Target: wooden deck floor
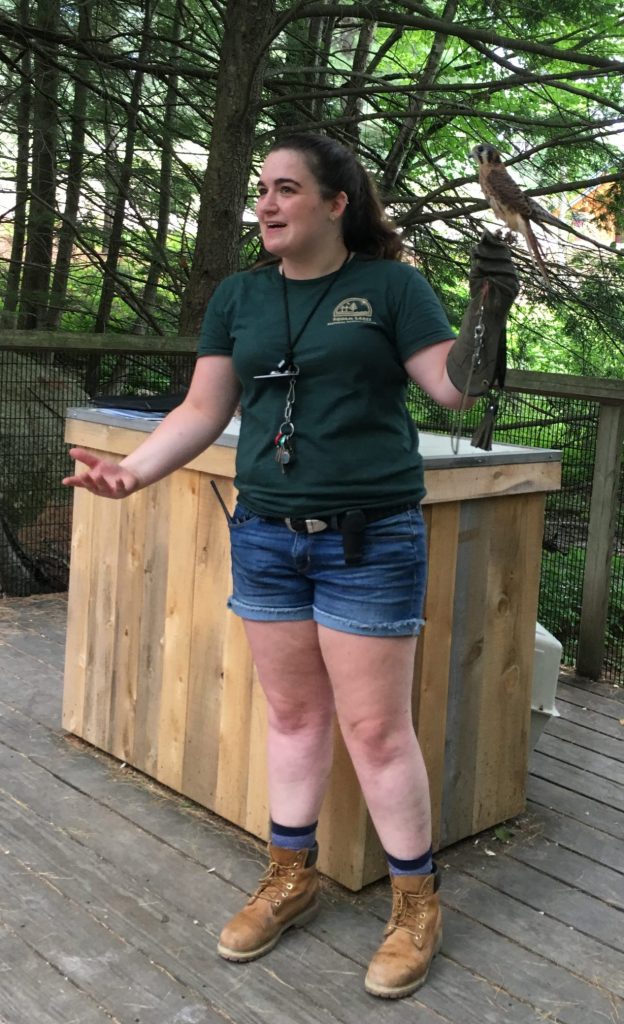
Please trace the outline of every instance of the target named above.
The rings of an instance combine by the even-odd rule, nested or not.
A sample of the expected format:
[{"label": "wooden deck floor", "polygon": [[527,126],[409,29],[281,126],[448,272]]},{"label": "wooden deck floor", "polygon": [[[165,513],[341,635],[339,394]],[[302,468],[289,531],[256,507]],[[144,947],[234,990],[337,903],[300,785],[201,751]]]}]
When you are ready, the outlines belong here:
[{"label": "wooden deck floor", "polygon": [[57,595],[0,602],[0,1023],[5,1024],[290,1024],[362,1024],[367,1020],[422,1024],[616,1024],[624,1021],[624,693],[606,685],[587,686],[571,677],[561,684],[557,703],[562,717],[551,722],[532,758],[528,812],[506,826],[461,843],[441,853],[446,939],[425,987],[411,999],[390,1003],[368,997],[361,987],[365,966],[379,939],[389,904],[385,882],[373,885],[356,896],[326,882],[322,914],[308,928],[289,933],[271,955],[248,966],[225,963],[215,953],[215,939],[223,922],[240,905],[243,890],[253,888],[265,860],[260,844],[202,810],[63,732],[59,725],[65,602]]}]

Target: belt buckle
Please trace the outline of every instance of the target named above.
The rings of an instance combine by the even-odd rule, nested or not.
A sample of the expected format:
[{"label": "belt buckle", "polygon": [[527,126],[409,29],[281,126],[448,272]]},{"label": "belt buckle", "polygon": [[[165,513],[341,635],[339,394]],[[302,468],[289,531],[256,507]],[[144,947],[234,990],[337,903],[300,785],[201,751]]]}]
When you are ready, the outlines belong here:
[{"label": "belt buckle", "polygon": [[284,521],[288,528],[292,532],[304,532],[296,529],[292,524],[293,520],[305,523],[305,532],[309,534],[321,532],[327,529],[328,525],[325,521],[318,519],[311,519],[297,520],[296,517],[286,517]]}]

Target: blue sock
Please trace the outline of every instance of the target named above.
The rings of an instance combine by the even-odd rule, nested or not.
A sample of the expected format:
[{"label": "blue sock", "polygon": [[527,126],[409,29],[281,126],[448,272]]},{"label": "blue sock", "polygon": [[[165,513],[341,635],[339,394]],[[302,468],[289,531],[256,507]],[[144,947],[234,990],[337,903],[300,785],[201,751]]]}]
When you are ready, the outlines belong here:
[{"label": "blue sock", "polygon": [[271,844],[283,848],[294,850],[313,849],[316,844],[316,830],[318,822],[316,821],[309,825],[293,827],[283,826],[271,820],[271,835],[270,840]]},{"label": "blue sock", "polygon": [[424,854],[416,858],[405,860],[394,857],[386,852],[386,856],[388,863],[391,875],[428,875],[433,873],[433,863],[432,848],[430,847]]}]

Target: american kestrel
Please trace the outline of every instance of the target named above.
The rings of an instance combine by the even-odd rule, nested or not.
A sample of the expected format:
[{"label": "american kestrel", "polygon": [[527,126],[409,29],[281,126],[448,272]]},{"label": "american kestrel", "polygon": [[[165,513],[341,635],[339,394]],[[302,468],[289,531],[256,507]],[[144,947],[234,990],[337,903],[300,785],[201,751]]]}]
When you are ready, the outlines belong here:
[{"label": "american kestrel", "polygon": [[492,145],[481,143],[473,148],[470,154],[479,166],[479,181],[483,192],[494,214],[507,225],[510,231],[522,233],[546,283],[550,283],[539,244],[531,226],[531,221],[543,225],[550,225],[570,231],[571,227],[551,214],[531,197],[527,196],[513,179],[503,164],[500,154]]}]

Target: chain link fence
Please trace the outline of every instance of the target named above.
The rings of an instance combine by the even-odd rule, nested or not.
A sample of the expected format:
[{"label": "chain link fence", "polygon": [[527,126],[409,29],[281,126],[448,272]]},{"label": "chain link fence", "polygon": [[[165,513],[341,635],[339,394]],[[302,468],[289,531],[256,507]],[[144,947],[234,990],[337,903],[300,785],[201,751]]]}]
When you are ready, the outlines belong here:
[{"label": "chain link fence", "polygon": [[[59,482],[73,468],[63,440],[66,407],[88,405],[102,395],[153,395],[184,391],[190,380],[195,360],[190,343],[184,351],[149,352],[146,338],[143,351],[116,351],[61,347],[39,350],[22,346],[0,349],[0,593],[18,595],[66,589],[68,584],[72,496]],[[597,401],[507,391],[499,417],[494,440],[528,446],[560,449],[562,454],[563,488],[547,496],[538,620],[563,643],[565,664],[574,664],[577,657],[593,471],[595,459],[599,405]],[[603,677],[618,683],[624,678],[624,516],[622,512],[623,474],[620,479],[620,496],[613,553]],[[469,437],[482,412],[480,403],[458,423],[456,413],[442,409],[415,387],[409,390],[409,410],[422,431],[447,434],[459,433]]]},{"label": "chain link fence", "polygon": [[184,391],[190,381],[195,361],[194,353],[107,352],[99,354],[92,351],[71,349],[38,351],[34,349],[9,350],[0,348],[0,594],[16,596],[65,590],[68,586],[72,492],[62,487],[60,481],[73,470],[64,440],[65,415],[67,407],[97,404],[97,396],[118,395],[148,396]]}]

